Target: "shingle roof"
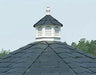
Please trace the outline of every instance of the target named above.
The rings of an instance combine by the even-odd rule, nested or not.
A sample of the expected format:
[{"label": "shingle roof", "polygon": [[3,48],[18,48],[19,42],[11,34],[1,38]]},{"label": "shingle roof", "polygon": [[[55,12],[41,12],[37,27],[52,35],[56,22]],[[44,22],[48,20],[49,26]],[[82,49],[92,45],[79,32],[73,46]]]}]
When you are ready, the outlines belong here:
[{"label": "shingle roof", "polygon": [[45,16],[35,24],[34,23],[34,28],[35,26],[44,25],[58,25],[63,26],[63,24],[62,24],[57,20],[50,15],[47,15]]},{"label": "shingle roof", "polygon": [[96,75],[96,57],[90,55],[84,52],[82,52],[82,51],[72,47],[66,44],[59,42],[37,42],[29,44],[28,45],[17,50],[1,58],[0,59],[0,75]]}]

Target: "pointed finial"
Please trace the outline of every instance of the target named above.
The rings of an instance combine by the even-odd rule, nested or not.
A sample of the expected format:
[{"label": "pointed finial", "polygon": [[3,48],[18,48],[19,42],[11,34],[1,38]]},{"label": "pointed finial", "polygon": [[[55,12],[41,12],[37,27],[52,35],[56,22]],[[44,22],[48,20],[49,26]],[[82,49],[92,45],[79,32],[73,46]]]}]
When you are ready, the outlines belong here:
[{"label": "pointed finial", "polygon": [[46,15],[50,15],[50,7],[47,7],[46,11]]}]

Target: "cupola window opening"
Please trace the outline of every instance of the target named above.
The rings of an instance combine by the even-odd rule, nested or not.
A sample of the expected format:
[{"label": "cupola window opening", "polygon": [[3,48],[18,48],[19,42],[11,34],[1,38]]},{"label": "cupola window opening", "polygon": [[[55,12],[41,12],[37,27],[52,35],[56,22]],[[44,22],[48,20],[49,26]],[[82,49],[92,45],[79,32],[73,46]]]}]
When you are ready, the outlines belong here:
[{"label": "cupola window opening", "polygon": [[55,29],[55,36],[59,36],[59,34],[60,28],[56,26]]},{"label": "cupola window opening", "polygon": [[51,27],[50,26],[46,26],[45,29],[45,35],[47,36],[51,36]]},{"label": "cupola window opening", "polygon": [[38,36],[42,36],[42,27],[39,27],[38,30]]}]

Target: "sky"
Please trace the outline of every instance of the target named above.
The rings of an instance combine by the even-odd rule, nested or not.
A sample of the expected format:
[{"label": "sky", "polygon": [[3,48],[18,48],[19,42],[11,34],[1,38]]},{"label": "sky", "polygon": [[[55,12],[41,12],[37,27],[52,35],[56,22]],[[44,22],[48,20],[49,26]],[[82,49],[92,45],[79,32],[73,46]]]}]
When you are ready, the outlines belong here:
[{"label": "sky", "polygon": [[36,22],[46,15],[46,7],[49,6],[50,6],[51,10],[51,15],[55,18],[60,22],[64,25],[63,26],[61,32],[61,40],[62,42],[66,41],[69,44],[71,44],[71,42],[77,42],[82,38],[86,38],[88,40],[96,40],[96,5],[96,0],[0,0],[0,51],[3,47],[3,49],[8,50],[10,49],[12,51],[19,49],[19,48],[24,46],[35,41],[35,28],[33,26]]}]

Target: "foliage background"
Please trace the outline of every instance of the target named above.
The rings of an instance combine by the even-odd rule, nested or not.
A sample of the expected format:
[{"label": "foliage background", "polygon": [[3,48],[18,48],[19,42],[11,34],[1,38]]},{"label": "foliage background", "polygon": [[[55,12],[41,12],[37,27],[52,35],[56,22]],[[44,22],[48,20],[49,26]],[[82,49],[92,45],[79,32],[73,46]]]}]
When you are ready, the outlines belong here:
[{"label": "foliage background", "polygon": [[2,49],[0,52],[0,57],[4,56],[10,53],[10,50],[6,50]]},{"label": "foliage background", "polygon": [[74,42],[72,42],[71,46],[72,46],[86,52],[92,55],[96,56],[96,40],[93,40],[89,41],[84,38],[80,39],[80,40],[77,44]]}]

